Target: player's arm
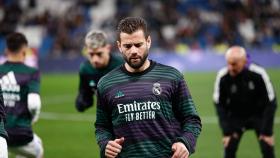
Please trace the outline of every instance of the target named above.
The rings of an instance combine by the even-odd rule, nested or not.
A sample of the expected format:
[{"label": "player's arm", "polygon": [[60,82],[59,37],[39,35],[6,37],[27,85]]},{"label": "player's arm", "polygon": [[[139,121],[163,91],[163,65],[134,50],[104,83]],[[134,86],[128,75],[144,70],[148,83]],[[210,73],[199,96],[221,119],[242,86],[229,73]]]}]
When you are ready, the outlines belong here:
[{"label": "player's arm", "polygon": [[0,87],[0,158],[8,158],[7,146],[6,137],[7,139],[7,134],[4,127],[5,112],[4,109],[4,103],[2,95],[1,85]]},{"label": "player's arm", "polygon": [[7,143],[6,138],[7,140],[7,134],[4,127],[4,119],[0,117],[0,158],[8,158]]},{"label": "player's arm", "polygon": [[225,85],[226,85],[225,81],[222,81],[222,76],[221,72],[219,72],[216,78],[214,89],[213,97],[214,103],[218,117],[220,126],[222,130],[224,136],[228,136],[232,134],[233,132],[230,126],[230,119],[228,116],[228,109],[225,107],[226,103],[227,93],[225,89]]},{"label": "player's arm", "polygon": [[28,96],[28,108],[32,116],[32,123],[34,123],[38,121],[40,113],[41,107],[41,99],[39,94],[37,93],[29,93]]},{"label": "player's arm", "polygon": [[188,150],[187,152],[190,154],[194,153],[197,139],[201,131],[201,127],[202,127],[200,118],[197,113],[194,103],[190,94],[187,88],[187,86],[183,76],[180,76],[179,80],[175,82],[175,90],[173,96],[173,111],[176,118],[181,124],[182,130],[182,134],[181,136],[176,138],[175,142],[173,145],[177,142],[180,142],[184,144]]},{"label": "player's arm", "polygon": [[105,153],[106,145],[107,145],[109,141],[114,140],[113,133],[111,118],[110,112],[109,112],[107,107],[106,102],[103,97],[99,95],[99,91],[97,91],[97,113],[96,111],[95,133],[96,139],[100,148],[100,157],[105,157]]},{"label": "player's arm", "polygon": [[263,116],[262,118],[261,135],[272,136],[273,134],[273,130],[274,118],[277,106],[277,103],[275,93],[271,82],[267,73],[263,70],[264,72],[262,75],[262,79],[258,87],[260,87],[260,89],[259,93],[261,93],[260,97],[261,96],[264,96],[263,99],[262,103],[266,105],[264,105],[265,107],[262,116]]},{"label": "player's arm", "polygon": [[276,113],[277,104],[276,97],[275,99],[269,102],[263,113],[262,128],[261,134],[262,132],[262,134],[270,136],[273,135],[273,129],[274,121],[275,111]]},{"label": "player's arm", "polygon": [[79,75],[80,79],[79,84],[79,89],[78,96],[76,98],[76,108],[79,112],[83,112],[84,111],[93,105],[93,98],[94,92],[90,89],[93,87],[90,87],[87,81],[86,75],[80,73]]},{"label": "player's arm", "polygon": [[41,107],[41,98],[39,94],[40,88],[40,76],[39,71],[36,71],[36,72],[32,74],[32,77],[30,82],[28,86],[29,86],[28,94],[27,99],[28,109],[32,116],[32,123],[34,123],[38,121],[40,113]]},{"label": "player's arm", "polygon": [[5,138],[0,136],[0,158],[8,158],[7,143]]},{"label": "player's arm", "polygon": [[1,84],[0,86],[0,121],[3,121],[4,122],[6,117],[4,105],[5,106],[4,104],[3,93],[2,94]]}]

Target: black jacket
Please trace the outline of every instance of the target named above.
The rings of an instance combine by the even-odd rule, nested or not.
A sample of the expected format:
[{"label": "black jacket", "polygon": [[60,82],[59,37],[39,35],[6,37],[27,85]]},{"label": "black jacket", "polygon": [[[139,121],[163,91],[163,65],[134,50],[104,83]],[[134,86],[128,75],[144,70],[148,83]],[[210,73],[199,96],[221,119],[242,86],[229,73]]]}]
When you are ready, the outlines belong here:
[{"label": "black jacket", "polygon": [[223,131],[223,135],[228,135],[239,130],[243,130],[245,128],[253,128],[257,130],[262,134],[267,135],[272,135],[274,117],[277,105],[275,93],[272,85],[270,81],[269,77],[266,72],[263,68],[259,66],[251,63],[249,67],[244,69],[241,73],[234,77],[230,76],[228,72],[227,68],[223,68],[218,72],[215,84],[214,93],[213,97],[216,107],[220,125]]}]

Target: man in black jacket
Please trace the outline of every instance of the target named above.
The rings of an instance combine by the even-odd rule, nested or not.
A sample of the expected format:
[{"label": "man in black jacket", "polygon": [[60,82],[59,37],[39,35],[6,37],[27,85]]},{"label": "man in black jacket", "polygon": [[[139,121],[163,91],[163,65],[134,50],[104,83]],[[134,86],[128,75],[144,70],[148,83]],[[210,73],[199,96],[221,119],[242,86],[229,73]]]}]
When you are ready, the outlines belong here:
[{"label": "man in black jacket", "polygon": [[252,63],[247,64],[246,50],[239,46],[230,47],[226,53],[227,67],[221,69],[218,73],[216,79],[213,96],[216,107],[220,125],[223,133],[223,143],[225,151],[224,158],[235,158],[238,145],[243,134],[247,129],[251,129],[255,130],[257,136],[261,147],[263,158],[275,158],[274,149],[273,124],[277,103],[274,91],[268,75],[265,70],[261,67]]}]

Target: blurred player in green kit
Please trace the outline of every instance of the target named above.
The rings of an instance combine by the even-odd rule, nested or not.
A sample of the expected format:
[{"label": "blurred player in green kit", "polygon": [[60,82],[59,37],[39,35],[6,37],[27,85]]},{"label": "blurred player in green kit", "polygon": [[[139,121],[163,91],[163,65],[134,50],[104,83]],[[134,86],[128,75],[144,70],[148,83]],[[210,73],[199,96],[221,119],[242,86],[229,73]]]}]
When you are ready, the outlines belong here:
[{"label": "blurred player in green kit", "polygon": [[79,76],[80,79],[79,84],[79,90],[78,95],[76,99],[76,109],[80,112],[82,112],[89,108],[93,105],[93,96],[95,93],[99,79],[112,70],[117,67],[124,63],[122,58],[116,55],[111,53],[111,45],[107,41],[107,36],[103,31],[93,30],[88,33],[85,38],[85,48],[88,59],[80,65]]},{"label": "blurred player in green kit", "polygon": [[7,138],[8,148],[9,152],[15,153],[17,158],[19,157],[23,158],[27,157],[34,158],[43,158],[43,148],[41,140],[32,130],[32,124],[38,120],[41,106],[41,101],[39,93],[40,87],[40,76],[38,70],[25,65],[24,62],[28,42],[26,38],[23,34],[19,33],[13,33],[8,35],[6,39],[6,43],[7,47],[6,52],[7,61],[0,66],[0,83],[2,90],[6,114],[6,119],[5,128],[8,134],[8,140]]}]

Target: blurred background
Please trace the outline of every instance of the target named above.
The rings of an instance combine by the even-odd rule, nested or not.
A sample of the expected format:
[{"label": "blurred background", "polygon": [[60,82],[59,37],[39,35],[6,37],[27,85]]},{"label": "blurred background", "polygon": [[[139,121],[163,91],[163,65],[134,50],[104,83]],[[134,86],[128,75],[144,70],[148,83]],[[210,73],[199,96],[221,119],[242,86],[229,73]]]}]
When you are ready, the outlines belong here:
[{"label": "blurred background", "polygon": [[[127,16],[141,16],[147,20],[152,40],[152,48],[150,52],[150,58],[162,63],[176,67],[184,74],[203,122],[203,130],[198,142],[197,151],[193,158],[217,158],[222,157],[221,133],[212,101],[213,86],[217,69],[226,66],[223,55],[228,47],[234,45],[240,45],[245,47],[250,56],[250,60],[267,68],[279,99],[280,87],[280,0],[152,0],[146,1],[134,0],[0,0],[0,62],[5,61],[5,36],[14,31],[19,31],[25,34],[28,38],[30,49],[27,56],[26,63],[32,66],[39,67],[42,73],[41,84],[41,92],[43,105],[41,119],[34,127],[35,132],[42,138],[44,145],[46,158],[57,158],[66,157],[70,158],[81,157],[85,158],[94,157],[99,157],[99,151],[94,136],[95,107],[82,114],[75,111],[74,102],[78,87],[78,73],[79,65],[84,59],[84,37],[90,29],[101,29],[106,32],[113,47],[113,53],[118,53],[116,45],[116,26],[119,20]],[[239,157],[261,157],[257,141],[253,132],[247,132],[241,142],[238,153]],[[280,114],[278,109],[275,123],[276,153],[279,158],[280,134],[279,128],[280,120]]]}]

